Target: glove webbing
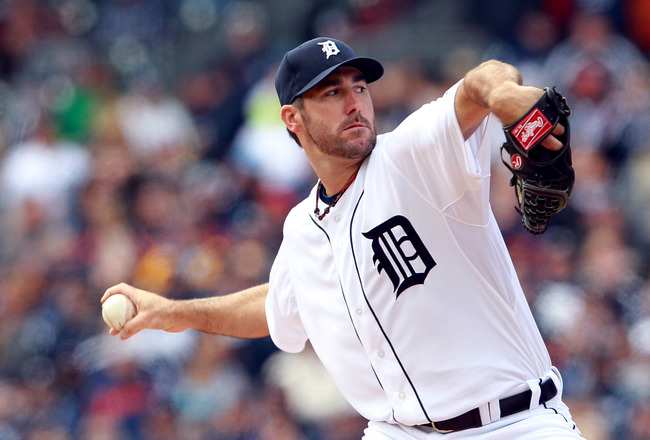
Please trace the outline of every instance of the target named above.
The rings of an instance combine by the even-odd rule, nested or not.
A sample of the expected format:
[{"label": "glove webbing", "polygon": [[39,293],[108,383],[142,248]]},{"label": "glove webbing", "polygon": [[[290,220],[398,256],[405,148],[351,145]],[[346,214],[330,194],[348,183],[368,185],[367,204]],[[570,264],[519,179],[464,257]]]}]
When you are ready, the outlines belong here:
[{"label": "glove webbing", "polygon": [[511,182],[515,187],[519,201],[519,206],[514,207],[522,217],[522,222],[526,230],[535,235],[540,235],[545,232],[552,216],[566,207],[568,203],[569,199],[568,193],[563,190],[554,189],[549,187],[544,188],[524,180],[517,180],[513,178]]}]

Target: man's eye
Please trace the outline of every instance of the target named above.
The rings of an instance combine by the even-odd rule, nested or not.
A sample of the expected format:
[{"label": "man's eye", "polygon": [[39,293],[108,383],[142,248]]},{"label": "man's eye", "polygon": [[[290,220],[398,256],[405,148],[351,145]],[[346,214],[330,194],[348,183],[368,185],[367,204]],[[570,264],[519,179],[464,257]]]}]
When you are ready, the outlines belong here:
[{"label": "man's eye", "polygon": [[326,93],[327,96],[332,96],[337,94],[338,92],[338,90],[336,89],[331,89],[332,90],[328,90]]},{"label": "man's eye", "polygon": [[356,88],[357,92],[361,93],[365,91],[366,89],[366,87],[364,86],[357,86]]}]

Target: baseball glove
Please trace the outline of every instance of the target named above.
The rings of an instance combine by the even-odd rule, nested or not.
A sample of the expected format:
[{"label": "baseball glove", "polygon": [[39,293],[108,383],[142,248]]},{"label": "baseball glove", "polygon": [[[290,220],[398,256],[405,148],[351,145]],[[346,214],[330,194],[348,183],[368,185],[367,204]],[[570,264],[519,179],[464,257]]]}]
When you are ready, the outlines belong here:
[{"label": "baseball glove", "polygon": [[[514,123],[503,128],[506,140],[501,147],[501,159],[513,175],[509,184],[515,188],[517,203],[515,208],[522,217],[523,226],[529,232],[535,235],[544,234],[552,216],[566,207],[574,185],[575,177],[571,159],[569,122],[568,118],[571,112],[566,99],[553,88],[545,89],[540,99],[524,116]],[[563,135],[557,137],[564,146],[558,151],[551,151],[541,145],[542,141],[549,136],[558,123],[564,126],[565,130]],[[509,154],[509,162],[503,156],[504,149]]]}]

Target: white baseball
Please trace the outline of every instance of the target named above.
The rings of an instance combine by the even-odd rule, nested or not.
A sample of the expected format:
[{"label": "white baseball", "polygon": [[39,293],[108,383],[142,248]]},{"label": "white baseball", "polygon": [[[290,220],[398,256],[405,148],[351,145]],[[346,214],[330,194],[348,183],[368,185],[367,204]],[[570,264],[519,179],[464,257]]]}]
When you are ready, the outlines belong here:
[{"label": "white baseball", "polygon": [[128,321],[136,315],[136,308],[132,301],[129,298],[122,294],[114,294],[105,300],[102,306],[102,316],[105,322],[111,327],[117,330],[121,330]]}]

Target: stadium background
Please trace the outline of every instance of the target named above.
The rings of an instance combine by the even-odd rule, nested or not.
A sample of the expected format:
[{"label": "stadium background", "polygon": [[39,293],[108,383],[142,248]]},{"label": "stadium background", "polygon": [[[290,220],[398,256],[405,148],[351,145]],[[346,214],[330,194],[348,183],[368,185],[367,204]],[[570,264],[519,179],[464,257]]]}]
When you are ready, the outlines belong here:
[{"label": "stadium background", "polygon": [[273,74],[284,51],[317,34],[348,40],[359,52],[380,58],[386,67],[385,77],[371,88],[381,131],[389,130],[426,100],[434,99],[481,59],[496,57],[520,67],[526,83],[539,86],[557,84],[573,106],[572,137],[577,180],[570,207],[559,215],[545,236],[532,237],[521,229],[507,173],[495,153],[493,204],[518,271],[553,358],[565,377],[565,398],[585,435],[592,440],[638,440],[650,438],[650,288],[648,258],[650,239],[650,5],[644,0],[541,0],[526,2],[511,0],[340,0],[1,0],[0,13],[0,440],[209,439],[359,439],[365,423],[343,402],[310,350],[289,357],[275,351],[269,340],[243,341],[195,333],[144,332],[124,343],[108,336],[98,301],[107,287],[123,280],[177,299],[225,293],[266,281],[287,210],[307,193],[315,179],[299,148],[289,139],[277,115],[279,107],[273,86]]}]

